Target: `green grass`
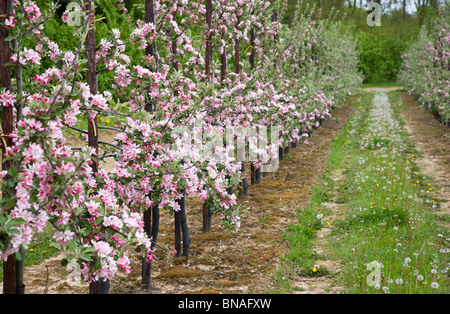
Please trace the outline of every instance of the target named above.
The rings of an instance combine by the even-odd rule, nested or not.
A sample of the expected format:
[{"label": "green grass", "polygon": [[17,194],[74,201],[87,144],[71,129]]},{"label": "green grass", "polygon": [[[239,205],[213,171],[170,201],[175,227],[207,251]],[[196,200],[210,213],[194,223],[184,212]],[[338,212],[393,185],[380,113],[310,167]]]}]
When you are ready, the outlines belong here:
[{"label": "green grass", "polygon": [[[25,267],[32,265],[38,265],[44,261],[48,258],[59,254],[58,250],[52,246],[51,242],[54,241],[52,237],[55,229],[51,226],[49,226],[37,237],[33,240],[29,247],[25,249],[25,258],[24,263]],[[0,280],[3,280],[3,265],[4,264],[0,263]]]},{"label": "green grass", "polygon": [[[448,216],[438,217],[436,213],[438,200],[432,199],[427,192],[438,188],[431,185],[432,178],[422,175],[415,162],[415,158],[419,155],[403,129],[399,113],[401,109],[398,93],[390,93],[389,99],[392,106],[392,118],[399,126],[386,132],[373,131],[372,126],[376,121],[371,120],[372,93],[363,93],[357,105],[359,111],[333,143],[332,151],[329,156],[327,173],[323,177],[322,183],[315,189],[310,205],[305,209],[299,210],[299,222],[285,233],[291,250],[285,257],[297,274],[315,276],[320,274],[311,270],[318,256],[312,251],[317,230],[322,226],[317,218],[317,214],[323,214],[326,221],[327,209],[321,204],[330,200],[331,195],[334,202],[343,203],[344,217],[333,222],[334,229],[325,249],[328,258],[341,261],[342,269],[337,275],[336,284],[345,287],[345,292],[358,294],[381,293],[418,294],[435,293],[448,294],[449,267],[448,254],[450,246],[450,237],[449,230],[437,224],[438,220],[448,220]],[[334,170],[341,170],[345,178],[337,184],[330,184],[329,177]],[[374,283],[374,274],[380,274],[379,281]]]},{"label": "green grass", "polygon": [[384,88],[391,87],[398,87],[400,86],[397,82],[393,81],[387,81],[385,82],[380,82],[364,83],[362,86],[362,88],[381,88],[386,87]]},{"label": "green grass", "polygon": [[[426,191],[432,188],[427,181],[431,179],[420,174],[414,161],[418,154],[404,132],[400,129],[397,135],[402,140],[395,144],[391,138],[382,138],[367,131],[367,121],[363,112],[353,120],[354,144],[346,147],[347,153],[354,155],[365,161],[363,166],[349,159],[346,167],[349,171],[344,184],[350,194],[347,217],[337,222],[328,249],[333,257],[342,261],[345,266],[339,277],[339,283],[345,285],[348,293],[448,293],[448,263],[447,259],[449,244],[449,231],[437,224],[433,210],[425,201],[428,197]],[[368,265],[376,260],[381,265],[379,286],[369,285],[368,278],[373,272]],[[389,97],[393,108],[393,118],[402,125],[399,115],[398,95],[394,93]],[[360,143],[367,140],[368,146],[362,151]],[[433,289],[432,284],[440,288]]]}]

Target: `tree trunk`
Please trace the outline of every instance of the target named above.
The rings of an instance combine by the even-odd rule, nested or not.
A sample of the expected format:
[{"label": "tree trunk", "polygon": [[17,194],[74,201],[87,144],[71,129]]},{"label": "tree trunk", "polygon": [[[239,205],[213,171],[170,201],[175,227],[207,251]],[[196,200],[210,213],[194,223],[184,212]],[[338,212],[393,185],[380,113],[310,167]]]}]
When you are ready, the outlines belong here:
[{"label": "tree trunk", "polygon": [[[93,1],[89,0],[85,0],[86,11],[88,12],[88,17],[90,25],[86,36],[85,42],[87,65],[87,81],[91,94],[95,95],[98,91],[97,78],[97,74],[95,56],[96,55],[95,48],[95,10],[93,6]],[[92,156],[92,160],[91,167],[94,174],[98,172],[99,167],[98,156],[98,129],[97,116],[89,119],[88,126],[88,145],[95,150]],[[90,294],[109,294],[109,280],[103,281],[99,281],[90,283],[89,290]]]},{"label": "tree trunk", "polygon": [[[153,251],[159,232],[159,226],[160,214],[159,205],[157,204],[150,207],[144,212],[143,221],[144,219],[144,231],[152,240],[151,248]],[[145,258],[143,258],[141,263],[142,267],[141,281],[142,285],[141,290],[149,290],[151,287],[151,274],[152,260],[149,261]],[[156,24],[155,17],[155,13],[154,0],[145,0],[145,22]],[[155,42],[154,44],[150,44],[146,47],[145,54],[154,57],[156,62],[156,67],[158,68],[157,48]],[[149,95],[147,95],[145,110],[152,113],[155,109],[155,100],[151,99]],[[174,60],[174,67],[177,66],[176,60]]]},{"label": "tree trunk", "polygon": [[179,211],[176,211],[174,215],[175,217],[175,243],[176,257],[184,256],[185,257],[189,256],[190,242],[189,229],[187,223],[186,213],[185,198],[185,190],[183,190],[182,193],[183,194],[181,199],[177,200],[177,202],[180,206]]},{"label": "tree trunk", "polygon": [[[223,47],[223,51],[221,54],[221,85],[222,87],[225,86],[225,82],[227,73],[227,46],[225,45],[224,49]],[[221,37],[222,41],[225,37],[225,33],[223,30]]]},{"label": "tree trunk", "polygon": [[211,79],[211,72],[212,50],[212,36],[210,30],[211,32],[212,24],[212,0],[206,0],[206,21],[208,28],[206,35],[206,45],[205,66],[205,73],[208,81]]},{"label": "tree trunk", "polygon": [[[10,61],[10,56],[11,52],[10,47],[10,43],[6,41],[8,34],[7,28],[3,27],[0,27],[0,74],[1,86],[7,90],[11,91],[12,87],[10,69],[3,65]],[[3,294],[17,294],[17,287],[16,280],[17,272],[15,255],[10,255],[3,263]],[[12,141],[9,136],[13,131],[14,127],[13,116],[13,107],[11,106],[6,107],[4,106],[1,111],[1,123],[3,134],[1,134],[2,140],[2,152],[4,157],[7,151],[6,149],[12,145]],[[7,0],[0,0],[0,13],[2,22],[7,18],[8,12]],[[7,171],[12,167],[12,161],[6,161],[2,160],[2,170]],[[5,182],[10,179],[10,175],[6,175],[3,180]],[[3,197],[7,196],[4,192]]]},{"label": "tree trunk", "polygon": [[[147,23],[151,23],[156,24],[155,15],[155,13],[154,0],[145,0],[145,22]],[[159,65],[157,54],[157,48],[156,43],[152,43],[152,44],[147,45],[145,52],[146,55],[149,55],[155,58],[156,64],[156,69],[154,70],[158,71]],[[146,98],[145,110],[148,112],[153,112],[155,109],[155,102],[148,94]]]},{"label": "tree trunk", "polygon": [[[256,38],[255,29],[252,27],[250,31],[251,51],[249,59],[250,65],[252,72],[255,68],[255,44]],[[261,180],[261,169],[260,167],[256,169],[255,165],[252,162],[251,167],[251,184],[260,184]],[[251,13],[254,14],[254,11]]]},{"label": "tree trunk", "polygon": [[[211,33],[212,23],[212,0],[206,0],[206,21],[208,29],[205,35],[206,46],[205,59],[205,74],[207,81],[212,81],[211,72],[212,50],[212,37]],[[212,212],[205,202],[203,205],[203,231],[209,231],[211,226]],[[222,61],[223,63],[223,58]]]},{"label": "tree trunk", "polygon": [[[241,71],[240,66],[240,42],[238,38],[236,38],[234,47],[235,53],[235,73],[239,75]],[[248,183],[246,178],[243,178],[240,184],[238,196],[241,200],[244,195],[248,195]],[[245,176],[245,163],[246,162],[242,161],[241,171]],[[239,23],[239,18],[237,18],[236,25],[236,29],[238,29]]]}]

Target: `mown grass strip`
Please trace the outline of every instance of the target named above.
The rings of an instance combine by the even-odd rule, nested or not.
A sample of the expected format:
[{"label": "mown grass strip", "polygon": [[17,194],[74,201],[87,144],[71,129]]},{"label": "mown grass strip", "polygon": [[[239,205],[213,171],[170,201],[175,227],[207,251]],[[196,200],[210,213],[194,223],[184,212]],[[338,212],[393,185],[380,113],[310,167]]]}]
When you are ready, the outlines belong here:
[{"label": "mown grass strip", "polygon": [[347,216],[336,223],[332,238],[329,242],[328,250],[333,257],[341,260],[344,266],[339,276],[339,284],[346,286],[349,293],[448,293],[449,266],[448,261],[449,243],[449,231],[436,224],[433,204],[435,200],[429,200],[427,191],[434,188],[427,182],[430,178],[421,175],[414,161],[418,154],[403,129],[403,124],[398,114],[400,104],[395,102],[397,93],[393,93],[391,99],[383,98],[378,104],[366,106],[350,123],[353,144],[344,146],[345,154],[355,156],[346,162],[346,177],[340,190],[347,193]]},{"label": "mown grass strip", "polygon": [[[363,93],[359,102],[355,103],[359,111],[334,141],[329,160],[327,172],[322,181],[315,189],[309,207],[299,210],[299,222],[287,230],[285,237],[291,249],[285,257],[286,263],[275,278],[281,292],[291,292],[292,288],[288,279],[290,275],[317,276],[330,274],[327,270],[314,269],[318,256],[314,251],[313,243],[329,212],[324,205],[331,200],[343,204],[344,217],[333,222],[334,229],[326,247],[327,258],[341,261],[342,267],[335,284],[346,287],[345,293],[414,293],[418,294],[433,293],[449,293],[449,267],[448,255],[450,244],[449,231],[436,223],[435,209],[437,200],[430,198],[428,191],[435,188],[429,182],[433,179],[421,174],[414,160],[421,153],[416,151],[403,128],[403,122],[399,116],[400,104],[398,93],[393,92],[388,99],[385,94]],[[337,183],[329,178],[337,169],[343,174],[343,179]]]},{"label": "mown grass strip", "polygon": [[[279,293],[288,293],[295,289],[291,284],[291,280],[294,276],[317,277],[329,275],[330,271],[324,267],[316,267],[319,256],[315,250],[314,242],[317,232],[327,224],[325,216],[329,214],[326,204],[334,198],[338,197],[335,190],[337,187],[331,176],[332,171],[340,168],[346,159],[345,145],[349,143],[349,135],[350,130],[347,125],[339,136],[333,140],[330,148],[331,152],[327,157],[327,168],[324,175],[320,177],[319,184],[313,188],[311,198],[308,205],[304,208],[298,209],[297,213],[298,221],[285,230],[284,237],[289,246],[289,250],[283,258],[283,263],[281,267],[273,277],[275,288],[272,292]],[[362,93],[360,100],[351,105],[358,106],[362,106],[370,97],[370,93]]]}]

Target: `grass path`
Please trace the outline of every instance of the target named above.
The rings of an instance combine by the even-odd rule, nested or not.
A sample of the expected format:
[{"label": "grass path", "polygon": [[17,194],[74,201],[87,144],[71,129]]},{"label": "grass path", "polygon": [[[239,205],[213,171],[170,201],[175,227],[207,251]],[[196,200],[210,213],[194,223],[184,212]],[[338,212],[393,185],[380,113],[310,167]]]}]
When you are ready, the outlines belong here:
[{"label": "grass path", "polygon": [[291,268],[290,292],[299,293],[449,293],[449,266],[448,255],[450,244],[449,230],[445,224],[446,214],[436,215],[437,211],[446,206],[447,200],[439,198],[446,194],[443,186],[433,177],[441,175],[428,168],[426,176],[418,166],[424,164],[417,161],[425,154],[414,146],[414,133],[407,133],[405,126],[405,107],[400,97],[401,93],[395,90],[374,89],[363,93],[359,102],[355,104],[359,110],[333,144],[333,149],[329,157],[328,170],[316,187],[309,206],[299,210],[300,218],[298,224],[291,227],[287,235],[291,249],[286,259]]}]

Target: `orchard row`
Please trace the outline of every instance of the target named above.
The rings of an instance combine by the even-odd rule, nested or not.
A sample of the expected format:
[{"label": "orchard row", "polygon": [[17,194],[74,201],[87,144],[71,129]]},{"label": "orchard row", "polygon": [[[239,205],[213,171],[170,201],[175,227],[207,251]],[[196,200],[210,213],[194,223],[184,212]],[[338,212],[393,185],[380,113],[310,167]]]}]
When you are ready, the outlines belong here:
[{"label": "orchard row", "polygon": [[[96,283],[113,278],[118,270],[130,272],[130,258],[126,249],[133,246],[142,256],[144,264],[151,261],[156,243],[160,211],[175,214],[176,221],[185,223],[184,200],[187,196],[198,197],[204,204],[204,230],[208,230],[212,213],[222,220],[228,232],[238,231],[240,222],[239,209],[236,205],[237,193],[246,181],[245,166],[251,166],[254,182],[258,181],[262,164],[278,154],[278,150],[298,143],[307,145],[309,135],[362,80],[357,70],[358,56],[355,42],[336,21],[317,19],[318,11],[303,15],[299,7],[290,25],[280,23],[287,7],[287,1],[232,0],[146,0],[130,9],[121,1],[77,1],[59,17],[59,6],[28,0],[0,0],[0,7],[0,102],[2,133],[2,191],[0,223],[0,255],[4,262],[5,274],[17,273],[15,261],[36,235],[51,223],[55,229],[55,246],[68,254],[65,263],[73,261],[79,264],[83,277],[95,292]],[[183,139],[174,131],[179,126],[201,134],[219,133],[228,128],[246,127],[257,131],[276,128],[281,132],[275,142],[258,148],[259,159],[245,163],[239,160],[220,142],[210,154],[204,155],[194,150],[183,156],[173,147]],[[14,288],[13,280],[5,275],[5,291]],[[106,161],[113,165],[108,171],[104,166]],[[200,130],[195,122],[201,120]]]},{"label": "orchard row", "polygon": [[450,5],[447,4],[431,28],[423,27],[418,39],[404,55],[404,65],[400,75],[400,81],[409,92],[427,109],[443,122],[450,123]]}]

